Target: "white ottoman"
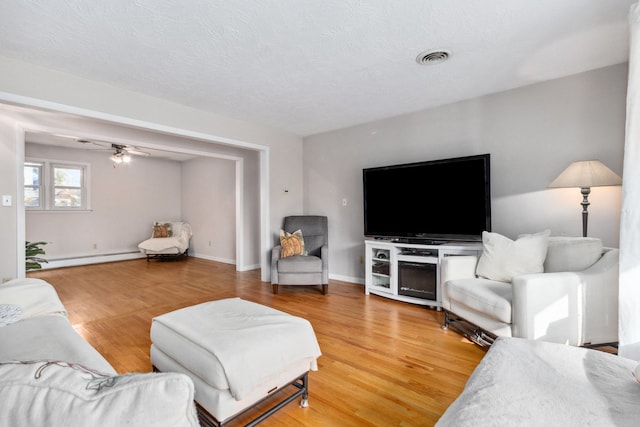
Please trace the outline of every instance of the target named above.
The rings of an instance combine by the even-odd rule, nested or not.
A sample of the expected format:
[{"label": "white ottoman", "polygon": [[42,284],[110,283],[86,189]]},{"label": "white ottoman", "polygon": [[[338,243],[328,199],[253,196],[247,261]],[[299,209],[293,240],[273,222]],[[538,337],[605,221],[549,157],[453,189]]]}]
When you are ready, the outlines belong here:
[{"label": "white ottoman", "polygon": [[196,305],[165,314],[154,318],[151,327],[151,361],[155,371],[180,372],[190,376],[195,385],[195,397],[201,419],[205,424],[221,426],[256,404],[292,384],[296,391],[250,423],[254,425],[299,396],[302,398],[302,406],[306,406],[308,391],[308,370],[317,370],[317,359],[321,354],[312,326],[307,320],[255,303],[236,298],[230,298]]}]

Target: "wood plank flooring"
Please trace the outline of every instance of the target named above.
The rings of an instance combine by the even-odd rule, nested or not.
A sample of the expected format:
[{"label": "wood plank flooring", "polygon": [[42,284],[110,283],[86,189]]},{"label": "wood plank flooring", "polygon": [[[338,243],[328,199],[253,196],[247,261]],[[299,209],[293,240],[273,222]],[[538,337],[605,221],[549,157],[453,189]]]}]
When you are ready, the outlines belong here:
[{"label": "wood plank flooring", "polygon": [[[467,379],[486,352],[455,332],[440,330],[444,314],[435,310],[374,296],[365,296],[363,286],[331,280],[328,295],[322,295],[320,287],[281,286],[278,296],[272,294],[271,285],[260,281],[259,271],[236,272],[234,266],[195,258],[188,258],[177,262],[150,262],[138,260],[32,272],[27,276],[44,279],[56,288],[75,329],[90,343],[121,373],[151,371],[149,356],[149,332],[152,317],[180,308],[216,299],[238,297],[275,308],[307,319],[312,323],[323,354],[318,360],[319,370],[309,374],[309,408],[301,408],[293,402],[263,422],[263,426],[432,426],[461,391]],[[259,412],[254,411],[240,417],[228,425],[240,427]],[[270,406],[267,401],[257,409],[264,410]]]}]

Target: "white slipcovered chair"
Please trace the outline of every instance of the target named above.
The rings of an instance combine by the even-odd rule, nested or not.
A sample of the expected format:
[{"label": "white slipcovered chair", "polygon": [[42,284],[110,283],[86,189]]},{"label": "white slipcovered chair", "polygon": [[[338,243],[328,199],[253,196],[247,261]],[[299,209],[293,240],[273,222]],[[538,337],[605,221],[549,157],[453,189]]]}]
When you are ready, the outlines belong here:
[{"label": "white slipcovered chair", "polygon": [[[441,265],[442,303],[445,314],[444,330],[449,326],[456,327],[480,344],[490,344],[496,336],[516,337],[567,344],[577,346],[617,342],[618,320],[618,273],[619,249],[603,248],[600,240],[593,238],[549,237],[542,234],[526,236],[511,243],[502,254],[496,257],[495,251],[487,241],[494,233],[486,233],[483,237],[483,252],[481,256],[451,256],[444,259]],[[498,270],[503,267],[508,270],[509,256],[525,263],[536,263],[535,259],[542,260],[538,267],[532,267],[539,272],[524,274],[502,275]],[[537,239],[537,250],[532,253],[517,246],[519,241],[526,246],[526,239]],[[493,256],[494,265],[488,268],[482,263]],[[532,269],[531,264],[523,270]]]},{"label": "white slipcovered chair", "polygon": [[189,246],[192,235],[191,225],[185,222],[169,221],[158,221],[153,224],[153,230],[150,238],[140,243],[138,247],[141,252],[146,255],[148,261],[152,259],[173,259],[188,255]]}]

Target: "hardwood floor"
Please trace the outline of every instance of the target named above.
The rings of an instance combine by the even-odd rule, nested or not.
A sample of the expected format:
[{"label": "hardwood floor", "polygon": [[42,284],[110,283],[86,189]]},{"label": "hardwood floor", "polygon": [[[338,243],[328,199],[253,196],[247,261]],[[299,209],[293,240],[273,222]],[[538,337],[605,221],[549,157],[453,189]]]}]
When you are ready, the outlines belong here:
[{"label": "hardwood floor", "polygon": [[[207,301],[237,296],[308,319],[312,323],[323,354],[318,360],[319,370],[309,374],[309,407],[304,409],[292,402],[260,425],[270,426],[432,426],[462,390],[467,378],[486,352],[455,332],[440,330],[444,314],[435,310],[365,294],[361,285],[331,280],[328,295],[322,295],[320,287],[281,286],[279,294],[273,296],[271,285],[260,281],[259,271],[235,272],[235,266],[194,258],[176,262],[150,262],[140,260],[31,272],[28,276],[44,279],[56,288],[75,329],[90,343],[121,373],[151,371],[149,356],[149,331],[152,317],[180,308]],[[259,412],[255,411],[236,419],[230,426],[241,426]],[[267,402],[257,409],[263,410],[270,406]]]}]

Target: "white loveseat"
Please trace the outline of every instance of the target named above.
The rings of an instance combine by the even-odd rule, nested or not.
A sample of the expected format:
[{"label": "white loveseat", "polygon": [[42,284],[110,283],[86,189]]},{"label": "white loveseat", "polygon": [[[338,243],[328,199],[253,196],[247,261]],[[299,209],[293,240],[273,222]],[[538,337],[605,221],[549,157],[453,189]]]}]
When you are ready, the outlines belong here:
[{"label": "white loveseat", "polygon": [[[482,341],[484,336],[488,338],[489,344],[494,336],[514,337],[568,344],[576,346],[617,342],[618,296],[618,249],[603,248],[600,240],[591,238],[551,237],[532,235],[544,241],[544,246],[538,245],[537,252],[521,254],[524,261],[535,264],[535,259],[541,260],[536,273],[508,275],[494,279],[478,276],[479,263],[487,250],[487,240],[483,238],[484,251],[481,256],[453,256],[445,258],[441,265],[442,302],[445,312],[445,328],[456,325],[456,319],[465,321],[480,328],[470,332]],[[518,245],[514,242],[506,252],[507,256],[518,257]],[[517,242],[526,242],[518,238]],[[463,332],[470,333],[468,328]]]},{"label": "white loveseat", "polygon": [[17,279],[0,285],[0,426],[30,426],[41,425],[64,426],[140,426],[144,425],[163,426],[199,426],[194,403],[194,385],[186,375],[174,373],[145,373],[118,375],[106,359],[77,333],[69,322],[66,311],[53,287],[40,279]]}]

